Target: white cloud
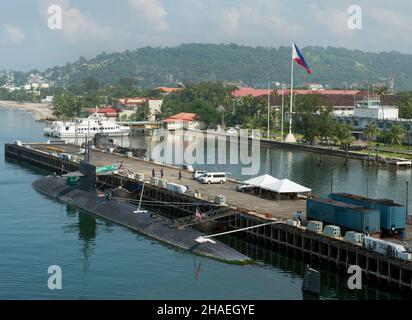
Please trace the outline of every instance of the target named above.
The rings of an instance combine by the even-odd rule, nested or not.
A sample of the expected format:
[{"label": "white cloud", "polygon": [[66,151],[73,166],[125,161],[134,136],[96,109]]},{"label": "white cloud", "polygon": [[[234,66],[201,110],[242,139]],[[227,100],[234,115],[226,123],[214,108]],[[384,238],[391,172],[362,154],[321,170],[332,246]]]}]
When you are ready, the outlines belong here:
[{"label": "white cloud", "polygon": [[23,31],[22,31],[18,28],[9,24],[4,24],[4,30],[6,38],[10,41],[14,43],[20,43],[24,41],[26,37]]},{"label": "white cloud", "polygon": [[258,42],[272,42],[269,39],[271,35],[281,39],[290,41],[295,38],[299,37],[302,33],[303,29],[290,19],[286,19],[283,13],[282,3],[279,1],[256,0],[254,1],[247,1],[228,8],[224,8],[220,13],[220,27],[223,32],[234,40],[247,40],[254,39]]},{"label": "white cloud", "polygon": [[165,19],[167,15],[167,11],[166,10],[159,0],[129,0],[129,4],[139,15],[139,17],[144,19],[148,22],[152,24],[154,28],[158,31],[164,31],[168,29],[168,25]]},{"label": "white cloud", "polygon": [[39,3],[41,14],[46,21],[46,24],[49,17],[47,10],[50,5],[59,5],[62,9],[62,28],[61,32],[70,40],[81,40],[100,41],[109,39],[112,33],[109,27],[99,25],[89,16],[83,13],[77,8],[72,6],[69,0],[40,0]]},{"label": "white cloud", "polygon": [[347,23],[348,19],[347,8],[349,7],[341,6],[337,8],[330,8],[321,7],[316,4],[310,5],[311,13],[314,18],[314,20],[328,32],[338,36],[346,37],[354,35],[354,31],[349,29]]}]

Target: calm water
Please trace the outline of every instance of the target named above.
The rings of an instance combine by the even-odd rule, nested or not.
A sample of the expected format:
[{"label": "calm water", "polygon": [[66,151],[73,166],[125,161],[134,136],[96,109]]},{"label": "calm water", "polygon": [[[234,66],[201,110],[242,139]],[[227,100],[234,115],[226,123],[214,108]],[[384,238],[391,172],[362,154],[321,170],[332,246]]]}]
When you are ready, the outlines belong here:
[{"label": "calm water", "polygon": [[[321,195],[330,193],[331,187],[331,168],[332,170],[332,187],[334,192],[347,192],[377,198],[391,198],[402,204],[406,204],[406,183],[411,180],[411,169],[380,168],[363,166],[362,161],[351,159],[345,164],[345,158],[323,156],[320,166],[318,154],[279,148],[267,148],[262,146],[258,152],[253,153],[253,161],[259,164],[259,171],[255,176],[267,173],[281,179],[286,178],[311,188],[313,193]],[[208,164],[210,159],[210,152],[205,152],[206,156],[205,164],[194,164],[194,168],[201,169],[223,171],[228,173],[229,177],[244,180],[254,176],[242,175],[242,162],[238,156],[237,165]],[[126,147],[130,146],[154,151],[154,146],[159,143],[157,138],[135,134],[130,141],[125,138],[121,140],[117,138],[116,142]],[[201,144],[198,140],[194,139],[189,142],[185,142],[185,148],[189,147],[193,150],[197,146],[207,146],[206,138]],[[172,146],[176,140],[173,134],[167,137],[165,145],[171,147],[170,151],[174,156],[175,152]],[[155,152],[151,152],[155,160],[163,160],[167,159],[162,152],[158,157]],[[226,158],[229,163],[230,155],[230,142],[226,143]],[[216,144],[213,153],[217,161],[217,155],[222,153]],[[247,152],[248,148],[239,147],[238,154]],[[409,192],[409,204],[412,199],[412,192]],[[172,161],[162,161],[175,163],[175,157]],[[249,154],[253,150],[249,145]]]},{"label": "calm water", "polygon": [[[45,173],[33,167],[4,160],[4,143],[18,139],[25,141],[44,140],[41,131],[44,125],[34,122],[32,116],[24,112],[0,108],[0,141],[1,145],[0,172],[0,299],[159,299],[302,299],[301,285],[304,263],[297,258],[242,245],[245,250],[258,260],[265,261],[253,266],[234,266],[199,257],[159,244],[125,228],[83,213],[38,194],[31,188],[31,182]],[[326,193],[329,183],[328,165],[335,165],[336,188],[343,191],[349,185],[352,191],[361,189],[366,175],[358,162],[351,162],[348,168],[343,166],[343,161],[332,158],[325,160],[322,170],[317,166],[316,157],[310,154],[276,150],[271,153],[273,161],[272,169],[275,176],[288,177],[309,186],[326,185],[314,190]],[[334,271],[323,270],[322,298],[355,298],[386,299],[399,297],[367,287],[357,293],[345,290],[345,280]],[[371,195],[391,196],[403,202],[403,183],[411,173],[380,170],[369,174]],[[63,272],[63,290],[50,291],[47,286],[47,270],[50,265],[60,265]],[[135,137],[131,144],[145,144],[146,140],[142,137]],[[237,174],[237,166],[232,167],[233,176]],[[388,192],[383,191],[390,185]]]}]

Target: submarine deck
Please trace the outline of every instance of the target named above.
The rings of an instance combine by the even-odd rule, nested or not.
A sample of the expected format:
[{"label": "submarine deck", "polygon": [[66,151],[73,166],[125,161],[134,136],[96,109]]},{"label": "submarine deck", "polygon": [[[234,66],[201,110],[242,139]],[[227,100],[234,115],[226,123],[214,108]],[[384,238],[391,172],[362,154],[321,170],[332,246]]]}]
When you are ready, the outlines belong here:
[{"label": "submarine deck", "polygon": [[199,243],[194,240],[204,234],[192,228],[175,229],[170,227],[172,221],[160,215],[154,215],[149,212],[133,213],[137,208],[126,201],[108,200],[98,197],[95,193],[83,191],[66,185],[66,179],[58,177],[44,177],[33,182],[33,187],[39,192],[57,199],[65,203],[99,216],[113,221],[145,235],[181,249],[187,250],[193,253],[229,263],[238,263],[247,264],[251,261],[248,257],[240,253],[234,249],[216,240],[216,243]]}]

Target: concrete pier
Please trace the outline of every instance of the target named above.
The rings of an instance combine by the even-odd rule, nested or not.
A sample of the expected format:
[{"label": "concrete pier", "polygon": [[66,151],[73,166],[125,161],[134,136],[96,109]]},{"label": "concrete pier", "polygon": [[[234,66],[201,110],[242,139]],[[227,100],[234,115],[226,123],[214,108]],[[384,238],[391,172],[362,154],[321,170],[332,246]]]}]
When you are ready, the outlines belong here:
[{"label": "concrete pier", "polygon": [[[91,162],[97,166],[123,162],[123,165],[137,173],[144,173],[146,178],[150,177],[153,167],[159,177],[159,169],[163,168],[165,178],[170,182],[174,182],[189,186],[192,191],[196,190],[204,195],[202,199],[185,194],[175,193],[159,187],[146,184],[144,191],[144,199],[154,201],[172,203],[168,206],[158,207],[157,210],[171,217],[182,217],[193,215],[197,207],[204,211],[213,210],[216,206],[211,200],[218,194],[226,195],[229,210],[234,214],[224,219],[226,227],[230,229],[239,229],[269,222],[278,219],[283,221],[291,217],[296,210],[305,211],[305,200],[287,201],[274,201],[262,199],[255,196],[235,191],[236,182],[231,182],[221,185],[202,185],[191,179],[191,173],[172,167],[132,158],[127,158],[118,154],[114,154],[93,150],[91,154]],[[238,233],[238,237],[246,237],[248,242],[278,250],[286,250],[302,256],[307,256],[335,266],[345,275],[349,265],[358,265],[364,274],[366,281],[374,280],[383,285],[406,290],[412,292],[412,262],[396,259],[369,251],[360,246],[312,232],[303,228],[290,226],[285,223],[280,223],[244,231]],[[56,147],[69,154],[78,154],[78,146],[68,145],[29,144],[25,145],[5,144],[5,155],[11,157],[27,161],[55,172],[69,172],[78,170],[79,165],[76,161],[65,160],[51,154],[50,147]],[[131,191],[139,192],[143,183],[120,175],[98,176],[99,185],[108,184],[114,187],[121,185]],[[178,172],[182,171],[183,179],[179,181]],[[184,203],[193,205],[179,205]],[[412,230],[408,230],[410,235]]]}]

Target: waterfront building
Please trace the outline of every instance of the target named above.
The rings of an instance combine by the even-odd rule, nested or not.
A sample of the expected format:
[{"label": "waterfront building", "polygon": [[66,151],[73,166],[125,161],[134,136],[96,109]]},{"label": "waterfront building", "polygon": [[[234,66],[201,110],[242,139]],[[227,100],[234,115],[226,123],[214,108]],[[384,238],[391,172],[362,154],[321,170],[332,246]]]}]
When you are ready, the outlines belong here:
[{"label": "waterfront building", "polygon": [[196,130],[200,130],[204,128],[204,124],[200,119],[200,118],[197,114],[193,113],[186,113],[182,112],[175,115],[169,117],[161,121],[168,130],[178,130],[187,129]]},{"label": "waterfront building", "polygon": [[146,97],[135,97],[133,98],[121,98],[113,100],[113,106],[118,110],[118,114],[119,118],[128,117],[136,113],[137,110],[145,105],[147,105],[150,111],[149,121],[155,121],[157,116],[157,115],[161,113],[161,107],[163,103],[163,99],[157,99]]}]

